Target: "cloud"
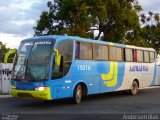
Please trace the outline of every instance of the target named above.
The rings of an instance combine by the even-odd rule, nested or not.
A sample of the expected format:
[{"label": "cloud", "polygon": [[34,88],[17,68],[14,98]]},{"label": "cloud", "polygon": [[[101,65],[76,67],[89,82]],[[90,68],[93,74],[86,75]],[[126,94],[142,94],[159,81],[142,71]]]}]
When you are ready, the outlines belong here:
[{"label": "cloud", "polygon": [[31,34],[25,35],[27,36],[23,35],[19,35],[4,33],[0,33],[0,41],[5,44],[7,45],[5,46],[12,49],[17,48],[18,48],[19,45],[22,39],[28,38],[32,36]]},{"label": "cloud", "polygon": [[5,7],[9,6],[12,2],[12,0],[7,0],[7,1],[5,0],[1,0],[0,3],[0,7]]},{"label": "cloud", "polygon": [[47,8],[47,1],[49,0],[0,0],[0,41],[3,41],[1,42],[6,43],[7,47],[12,48],[17,48],[21,40],[25,38],[32,37],[34,33],[33,28],[36,24],[37,19],[38,20],[41,13],[41,12]]},{"label": "cloud", "polygon": [[158,13],[160,13],[160,9],[159,4],[160,6],[160,0],[139,0],[140,5],[142,5],[143,11],[144,13],[148,13],[150,11]]},{"label": "cloud", "polygon": [[44,9],[46,9],[47,0],[46,1],[42,0],[6,0],[0,0],[0,31],[1,33],[14,34],[20,34],[24,35],[33,34],[33,28],[36,24],[37,19],[38,20],[41,13]]}]

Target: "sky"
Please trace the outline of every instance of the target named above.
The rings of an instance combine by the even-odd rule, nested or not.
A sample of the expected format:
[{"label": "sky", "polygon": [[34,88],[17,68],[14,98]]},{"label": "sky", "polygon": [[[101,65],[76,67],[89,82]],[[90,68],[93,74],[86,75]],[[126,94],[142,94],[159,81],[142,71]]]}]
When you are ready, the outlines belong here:
[{"label": "sky", "polygon": [[[47,1],[49,0],[0,0],[0,41],[3,41],[1,42],[6,43],[6,46],[10,48],[18,48],[20,41],[26,38],[32,37],[34,34],[33,27],[36,26],[36,23],[39,18],[40,15],[43,10],[47,9]],[[143,11],[143,13],[147,13],[149,11],[157,12],[160,13],[160,0],[139,0],[140,5],[142,5]]]}]

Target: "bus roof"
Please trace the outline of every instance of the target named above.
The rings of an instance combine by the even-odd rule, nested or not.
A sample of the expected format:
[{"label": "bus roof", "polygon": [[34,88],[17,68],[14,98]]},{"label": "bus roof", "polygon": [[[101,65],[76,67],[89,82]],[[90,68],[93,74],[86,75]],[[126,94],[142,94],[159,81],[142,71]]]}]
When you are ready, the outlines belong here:
[{"label": "bus roof", "polygon": [[130,48],[135,49],[143,50],[156,51],[152,48],[138,47],[139,46],[129,45],[116,43],[104,41],[91,39],[78,37],[79,36],[74,36],[60,35],[49,35],[45,36],[38,36],[30,38],[28,38],[21,41],[39,40],[43,40],[41,41],[46,40],[50,40],[55,39],[59,41],[64,40],[74,40],[86,42],[91,42],[99,44],[103,44],[115,46],[120,47]]}]

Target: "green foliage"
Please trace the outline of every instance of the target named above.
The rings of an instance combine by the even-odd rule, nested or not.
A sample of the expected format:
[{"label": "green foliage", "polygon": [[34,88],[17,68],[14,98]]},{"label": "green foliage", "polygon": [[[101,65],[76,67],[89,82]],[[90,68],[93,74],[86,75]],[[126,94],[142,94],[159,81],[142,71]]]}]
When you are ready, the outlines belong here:
[{"label": "green foliage", "polygon": [[148,46],[153,48],[158,52],[156,53],[160,53],[160,15],[157,13],[149,12],[148,15],[142,14],[141,17],[141,21],[144,25],[145,23],[145,26],[141,28],[141,32],[140,34],[146,43],[148,43]]},{"label": "green foliage", "polygon": [[89,15],[89,11],[90,7],[88,3],[88,1],[84,0],[63,0],[62,2],[62,6],[60,10],[59,11],[58,16],[63,22],[64,27],[63,28],[62,33],[66,33],[70,35],[75,35],[83,37],[91,37],[94,35],[90,32],[90,28],[92,24],[93,22],[94,24],[94,19]]},{"label": "green foliage", "polygon": [[[3,44],[1,41],[0,43],[2,52],[2,56],[1,57],[3,62],[5,54],[9,51],[9,48],[6,48],[6,44]],[[0,59],[0,61],[1,61],[1,60]]]},{"label": "green foliage", "polygon": [[140,25],[139,24],[139,18],[137,14],[141,8],[135,0],[108,0],[108,4],[106,10],[107,8],[106,14],[108,15],[104,22],[100,24],[103,24],[103,31],[102,31],[104,35],[104,40],[115,42],[121,42],[121,41],[124,37],[127,32],[127,31],[134,30],[138,29]]},{"label": "green foliage", "polygon": [[35,35],[46,35],[61,34],[65,33],[69,35],[75,35],[83,37],[91,37],[94,35],[90,33],[89,33],[91,21],[90,17],[88,15],[88,7],[86,4],[85,0],[81,1],[77,0],[55,0],[54,3],[50,2],[48,2],[48,11],[43,11],[40,17],[40,20],[37,21],[37,25],[38,26],[34,27],[35,33]]},{"label": "green foliage", "polygon": [[[89,38],[94,38],[94,37],[94,33],[97,29],[98,33],[98,34],[95,38],[96,39],[101,39],[114,42],[122,42],[122,40],[125,36],[127,32],[128,31],[132,30],[136,30],[140,28],[139,22],[139,18],[137,14],[141,9],[141,8],[140,4],[139,6],[137,0],[83,0],[54,0],[54,2],[48,2],[48,10],[42,12],[40,18],[37,22],[37,26],[34,27],[35,35],[44,35],[59,34],[66,33],[69,35],[79,36]],[[103,32],[103,37],[101,37],[101,36]]]},{"label": "green foliage", "polygon": [[48,9],[47,11],[43,11],[41,15],[40,14],[40,18],[37,22],[37,26],[33,28],[35,32],[35,35],[39,36],[42,35],[51,35],[59,33],[63,27],[63,23],[58,16],[57,11],[59,11],[60,8],[59,7],[61,6],[62,2],[62,0],[54,0],[54,1],[53,5],[52,2],[48,2]]},{"label": "green foliage", "polygon": [[156,53],[160,53],[160,25],[150,25],[152,26],[146,25],[148,26],[143,27],[141,31],[141,35],[144,40],[150,45],[148,46],[153,48],[158,52]]}]

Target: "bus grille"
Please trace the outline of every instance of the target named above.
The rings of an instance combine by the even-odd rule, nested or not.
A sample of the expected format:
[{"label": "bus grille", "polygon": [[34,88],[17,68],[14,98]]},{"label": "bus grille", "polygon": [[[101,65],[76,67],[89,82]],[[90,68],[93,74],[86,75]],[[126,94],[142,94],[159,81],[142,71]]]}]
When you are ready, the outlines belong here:
[{"label": "bus grille", "polygon": [[31,94],[27,93],[18,93],[17,96],[20,97],[29,98],[33,98],[33,96]]}]

